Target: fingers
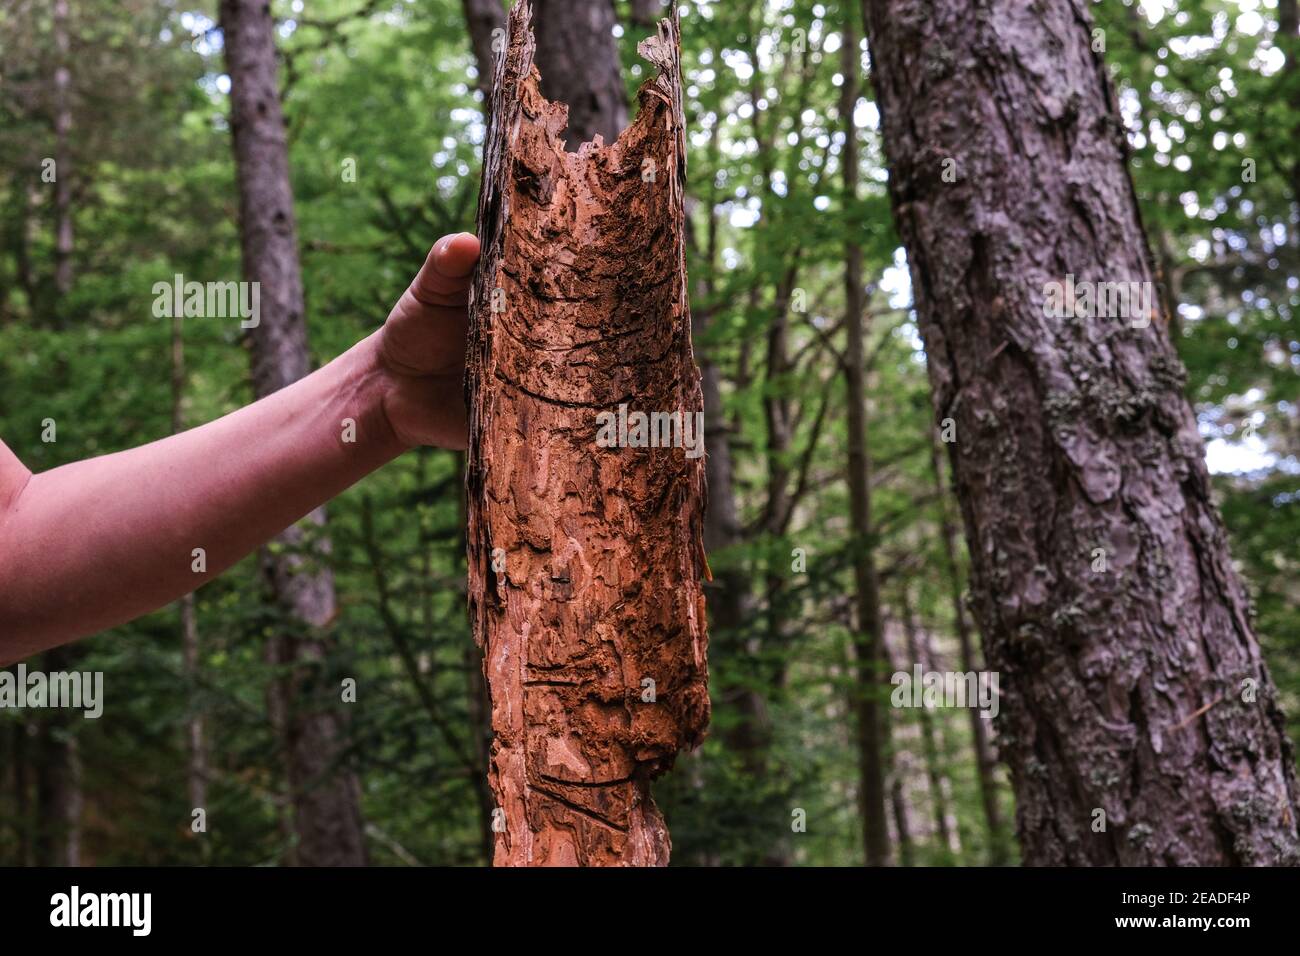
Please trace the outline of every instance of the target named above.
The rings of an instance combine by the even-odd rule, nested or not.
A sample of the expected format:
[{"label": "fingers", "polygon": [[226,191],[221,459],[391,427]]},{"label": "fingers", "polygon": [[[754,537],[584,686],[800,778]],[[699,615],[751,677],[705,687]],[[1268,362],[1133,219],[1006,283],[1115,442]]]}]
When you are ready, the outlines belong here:
[{"label": "fingers", "polygon": [[473,270],[480,252],[480,241],[470,233],[460,233],[442,238],[434,245],[410,288],[410,293],[422,304],[428,306],[456,306],[465,304]]}]

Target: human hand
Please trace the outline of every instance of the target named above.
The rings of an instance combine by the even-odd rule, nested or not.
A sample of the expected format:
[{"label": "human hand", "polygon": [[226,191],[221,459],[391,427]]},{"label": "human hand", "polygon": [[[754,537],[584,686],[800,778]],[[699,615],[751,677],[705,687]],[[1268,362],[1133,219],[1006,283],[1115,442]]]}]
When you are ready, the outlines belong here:
[{"label": "human hand", "polygon": [[463,389],[470,278],[481,249],[478,239],[469,233],[460,233],[437,240],[420,271],[394,307],[377,336],[376,356],[386,379],[382,408],[396,436],[405,446],[432,445],[453,450],[467,447],[467,417]]}]

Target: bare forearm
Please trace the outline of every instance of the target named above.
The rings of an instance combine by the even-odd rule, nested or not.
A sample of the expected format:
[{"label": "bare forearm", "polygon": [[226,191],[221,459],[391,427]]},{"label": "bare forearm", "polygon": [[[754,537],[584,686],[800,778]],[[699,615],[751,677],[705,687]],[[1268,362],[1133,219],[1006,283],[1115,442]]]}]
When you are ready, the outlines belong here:
[{"label": "bare forearm", "polygon": [[167,604],[212,577],[403,450],[382,409],[386,375],[375,360],[376,340],[373,336],[313,374],[275,394],[209,424],[136,449],[76,463],[33,476],[0,519],[0,665],[116,624]]}]

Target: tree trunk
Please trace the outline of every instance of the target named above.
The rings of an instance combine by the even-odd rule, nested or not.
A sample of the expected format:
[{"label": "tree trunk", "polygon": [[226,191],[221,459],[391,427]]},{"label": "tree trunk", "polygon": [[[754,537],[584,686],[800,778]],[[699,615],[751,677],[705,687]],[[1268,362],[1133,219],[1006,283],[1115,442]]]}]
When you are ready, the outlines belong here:
[{"label": "tree trunk", "polygon": [[[1295,0],[1278,0],[1278,30],[1275,40],[1286,56],[1283,79],[1292,92],[1292,104],[1300,94],[1295,92],[1300,81],[1300,4]],[[1292,199],[1300,208],[1300,155],[1292,159],[1289,172]],[[1291,129],[1291,140],[1293,144],[1300,139],[1300,119]]]},{"label": "tree trunk", "polygon": [[[464,651],[466,682],[466,703],[470,740],[470,756],[474,762],[475,790],[479,813],[481,845],[484,865],[491,865],[495,854],[495,833],[493,827],[493,795],[489,781],[492,729],[490,719],[490,702],[479,650],[475,643],[466,643]],[[466,459],[464,453],[456,452],[457,525],[461,530],[459,553],[464,573],[468,579],[468,503],[465,491]]]},{"label": "tree trunk", "polygon": [[[187,721],[187,746],[188,750],[187,787],[192,810],[207,807],[207,783],[208,773],[203,714],[196,708]],[[186,376],[184,355],[183,316],[178,314],[171,317],[171,366],[172,434],[178,434],[184,430],[184,395]],[[184,674],[191,688],[196,688],[201,677],[199,637],[195,593],[191,592],[182,597],[179,603],[182,637],[182,650]],[[207,857],[209,844],[205,839],[202,843],[203,857]]]},{"label": "tree trunk", "polygon": [[1001,677],[1000,750],[1011,768],[1024,861],[1036,865],[1209,865],[1297,863],[1296,784],[1289,741],[1210,489],[1195,417],[1182,391],[1185,376],[1161,317],[1128,308],[1110,318],[1049,317],[1048,282],[1151,283],[1152,267],[1126,162],[1126,142],[1102,61],[1091,51],[1091,21],[1081,2],[1058,0],[1028,6],[1009,0],[865,0],[895,216],[908,253],[937,418],[956,425],[951,454],[972,560],[972,591],[990,665]]},{"label": "tree trunk", "polygon": [[[948,490],[944,482],[939,436],[931,431],[931,463],[939,517],[939,530],[959,646],[961,666],[964,673],[975,673],[982,669],[978,663],[969,618],[965,606],[957,552],[957,532],[950,515]],[[990,740],[989,721],[975,708],[967,708],[971,731],[982,808],[988,833],[990,866],[1003,866],[1009,861],[995,776],[995,758]]]},{"label": "tree trunk", "polygon": [[52,26],[57,60],[54,73],[55,182],[54,186],[55,222],[55,285],[58,301],[58,316],[61,321],[66,318],[66,297],[72,286],[74,274],[73,267],[74,233],[69,150],[72,119],[71,97],[70,42],[68,27],[69,0],[54,0],[52,10]]},{"label": "tree trunk", "polygon": [[490,104],[493,78],[495,73],[497,57],[504,45],[504,30],[506,23],[506,12],[501,0],[461,0],[475,60],[478,76],[476,84],[483,93],[485,110]]},{"label": "tree trunk", "polygon": [[567,154],[560,139],[566,109],[542,98],[533,64],[532,3],[522,0],[511,13],[509,47],[496,78],[478,214],[483,251],[472,297],[467,389],[471,417],[467,475],[470,612],[473,630],[484,651],[492,714],[491,781],[504,829],[496,845],[496,865],[666,865],[670,844],[664,821],[650,798],[650,781],[670,767],[679,749],[699,744],[708,716],[702,515],[705,495],[703,459],[679,447],[610,447],[598,437],[602,412],[676,412],[696,430],[701,400],[699,376],[692,358],[683,243],[684,138],[677,23],[667,20],[641,50],[660,70],[642,89],[639,120],[616,144]]},{"label": "tree trunk", "polygon": [[[935,830],[944,849],[949,851],[953,850],[953,838],[949,823],[949,816],[944,775],[940,766],[941,754],[940,735],[936,728],[934,716],[927,707],[921,707],[918,712],[922,743]],[[902,594],[902,620],[908,666],[905,670],[911,670],[911,664],[918,664],[927,672],[932,669],[928,647],[923,647],[919,637],[915,612],[908,589],[904,586]]]},{"label": "tree trunk", "polygon": [[[278,551],[263,550],[261,561],[264,575],[289,625],[272,636],[268,656],[285,676],[272,684],[270,708],[283,733],[294,818],[295,862],[310,866],[365,865],[367,858],[356,777],[335,767],[344,744],[343,718],[326,704],[306,700],[317,692],[327,701],[332,689],[321,685],[329,647],[327,629],[336,613],[332,573],[319,563],[329,552],[324,508],[310,514],[311,539],[299,524],[277,536]],[[221,0],[220,17],[231,84],[231,122],[240,201],[240,232],[245,280],[260,283],[260,323],[250,331],[254,394],[261,399],[310,372],[302,287],[283,117],[280,104],[272,18],[265,0]]]},{"label": "tree trunk", "polygon": [[898,866],[910,867],[915,864],[915,850],[911,830],[910,817],[903,780],[902,762],[895,759],[895,765],[890,786],[890,802],[895,824],[895,840],[898,850]]},{"label": "tree trunk", "polygon": [[[63,709],[52,709],[41,715],[39,722],[37,772],[36,779],[38,820],[36,846],[36,858],[41,866],[76,867],[81,865],[81,819],[84,802],[82,788],[82,761],[73,722],[81,719],[80,714]],[[78,649],[66,646],[47,651],[40,659],[40,669],[48,675],[70,672],[81,655]]]},{"label": "tree trunk", "polygon": [[[72,717],[65,711],[53,711],[40,717],[40,760],[38,776],[38,811],[48,822],[49,828],[40,859],[47,866],[80,866],[81,820],[83,806],[81,757]],[[74,248],[73,209],[69,152],[72,121],[69,16],[69,0],[54,0],[52,7],[52,29],[56,59],[53,72],[55,181],[54,186],[55,235],[53,316],[57,328],[65,327],[68,316],[68,296],[74,281]],[[48,673],[71,671],[84,652],[76,647],[60,647],[45,653],[41,666]]]},{"label": "tree trunk", "polygon": [[[853,236],[845,243],[845,287],[847,338],[845,359],[848,426],[847,482],[849,491],[857,623],[854,634],[858,686],[856,699],[859,773],[859,807],[863,825],[865,859],[867,866],[884,866],[890,861],[886,814],[885,753],[888,730],[882,703],[882,641],[879,584],[874,560],[870,493],[871,479],[867,431],[864,331],[866,305],[861,244]],[[845,133],[842,158],[846,212],[856,203],[858,186],[858,150],[853,115],[858,96],[858,44],[851,15],[846,9],[842,47],[843,81],[839,109]]]},{"label": "tree trunk", "polygon": [[630,0],[630,18],[632,23],[637,26],[653,26],[657,19],[664,14],[667,0]]},{"label": "tree trunk", "polygon": [[[886,833],[886,844],[896,850],[896,864],[903,867],[915,866],[915,842],[912,821],[914,807],[910,798],[907,782],[915,770],[913,753],[902,741],[903,733],[896,735],[891,722],[891,737],[888,752],[882,755],[885,789],[888,795],[888,805],[892,813],[894,825],[892,833]],[[906,652],[889,639],[889,630],[882,616],[879,650],[882,668],[892,673],[908,669]],[[856,710],[860,697],[861,683],[851,688],[850,703]]]},{"label": "tree trunk", "polygon": [[[752,671],[755,647],[744,635],[755,611],[749,577],[744,568],[729,561],[705,585],[714,659],[729,663],[732,673],[740,675],[742,687],[725,691],[728,702],[736,705],[737,717],[727,729],[720,731],[728,749],[739,757],[743,772],[760,779],[767,773],[772,728],[764,695],[753,686]],[[700,360],[706,446],[705,468],[709,505],[705,512],[703,537],[706,554],[727,551],[742,543],[744,535],[736,503],[733,461],[722,397],[722,370],[705,350]],[[718,224],[715,189],[710,189],[704,255],[706,266],[703,278],[696,281],[697,303],[692,309],[692,336],[697,341],[706,335],[716,307],[716,276],[718,245]],[[789,861],[786,847],[775,847],[767,862],[779,866]],[[711,129],[709,145],[711,164],[717,157],[719,123]],[[686,219],[687,235],[691,235],[690,219]]]},{"label": "tree trunk", "polygon": [[541,75],[541,93],[551,101],[569,105],[567,149],[576,152],[580,144],[592,141],[599,134],[606,145],[613,143],[628,123],[628,100],[617,47],[612,32],[617,22],[613,0],[533,0],[536,16],[535,63]]},{"label": "tree trunk", "polygon": [[34,866],[32,834],[35,828],[31,815],[31,804],[29,792],[29,766],[30,762],[28,741],[29,725],[25,719],[12,722],[12,780],[15,812],[14,821],[18,866]]}]

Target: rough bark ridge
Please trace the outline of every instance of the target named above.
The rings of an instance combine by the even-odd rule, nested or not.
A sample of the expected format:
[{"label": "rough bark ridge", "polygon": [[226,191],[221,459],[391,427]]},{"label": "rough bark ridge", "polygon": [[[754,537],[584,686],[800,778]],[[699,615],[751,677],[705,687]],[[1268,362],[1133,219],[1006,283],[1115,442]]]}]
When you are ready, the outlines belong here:
[{"label": "rough bark ridge", "polygon": [[[990,666],[1001,674],[1000,752],[1011,767],[1024,860],[1030,864],[1212,865],[1296,863],[1296,785],[1289,743],[1210,490],[1195,418],[1182,389],[1185,375],[1160,316],[1145,329],[1119,318],[1049,318],[1044,309],[1044,285],[1052,281],[1150,282],[1152,270],[1126,161],[1126,142],[1103,64],[1091,50],[1091,21],[1081,0],[1023,3],[1019,0],[864,0],[896,219],[908,252],[938,419],[954,418],[957,440],[950,447],[972,561],[972,592]],[[1105,549],[1106,571],[1093,571],[1097,548]],[[1093,830],[1098,808],[1107,814],[1104,833]]]},{"label": "rough bark ridge", "polygon": [[702,408],[699,375],[692,357],[683,242],[684,139],[677,20],[666,21],[640,51],[660,72],[641,89],[639,118],[614,144],[588,143],[568,154],[561,137],[567,110],[541,96],[529,2],[522,0],[511,13],[507,56],[498,64],[478,215],[483,252],[472,295],[467,390],[471,418],[467,473],[470,615],[476,638],[484,649],[494,734],[489,778],[500,810],[496,865],[664,865],[671,846],[663,819],[650,798],[650,781],[670,767],[679,749],[698,745],[708,720],[705,610],[700,576],[708,574],[701,541],[705,486],[703,458],[687,458],[682,448],[605,448],[596,446],[598,412],[629,408],[693,414]]}]

